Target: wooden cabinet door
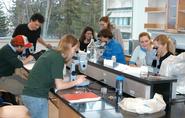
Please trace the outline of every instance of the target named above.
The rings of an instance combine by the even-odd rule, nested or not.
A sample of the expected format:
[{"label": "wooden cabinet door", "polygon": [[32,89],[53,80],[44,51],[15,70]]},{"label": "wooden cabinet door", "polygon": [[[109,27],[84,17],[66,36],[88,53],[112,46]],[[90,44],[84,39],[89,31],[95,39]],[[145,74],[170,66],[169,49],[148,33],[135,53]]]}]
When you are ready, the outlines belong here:
[{"label": "wooden cabinet door", "polygon": [[49,115],[48,113],[49,117],[50,118],[59,118],[59,110],[56,105],[55,107],[55,103],[54,105],[53,102],[50,100],[48,100],[48,111]]},{"label": "wooden cabinet door", "polygon": [[78,114],[68,106],[64,103],[61,101],[59,103],[59,118],[81,118],[79,114]]}]

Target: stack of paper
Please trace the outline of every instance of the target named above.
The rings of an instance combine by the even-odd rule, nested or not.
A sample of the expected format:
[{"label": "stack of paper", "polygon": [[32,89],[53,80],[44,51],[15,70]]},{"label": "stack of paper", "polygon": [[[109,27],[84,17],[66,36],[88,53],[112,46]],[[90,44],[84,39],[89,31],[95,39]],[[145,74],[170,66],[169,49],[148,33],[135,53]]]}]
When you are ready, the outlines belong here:
[{"label": "stack of paper", "polygon": [[84,92],[80,93],[72,93],[64,94],[63,97],[65,99],[71,103],[87,102],[92,101],[96,101],[101,99],[101,97],[92,92]]},{"label": "stack of paper", "polygon": [[142,68],[140,67],[132,67],[127,65],[121,64],[119,63],[114,69],[128,74],[138,77],[140,77],[140,72],[141,74]]}]

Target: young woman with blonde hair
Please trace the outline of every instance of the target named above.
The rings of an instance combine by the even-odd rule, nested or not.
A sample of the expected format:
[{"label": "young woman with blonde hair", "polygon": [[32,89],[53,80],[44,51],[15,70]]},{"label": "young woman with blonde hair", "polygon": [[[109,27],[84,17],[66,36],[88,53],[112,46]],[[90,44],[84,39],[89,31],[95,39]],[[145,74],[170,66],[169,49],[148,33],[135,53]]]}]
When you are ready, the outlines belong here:
[{"label": "young woman with blonde hair", "polygon": [[157,57],[158,59],[153,61],[152,65],[153,67],[157,67],[159,70],[162,63],[162,61],[166,59],[168,56],[176,54],[175,53],[175,47],[173,42],[170,38],[163,34],[161,34],[157,36],[154,40],[158,41],[157,42],[158,49],[157,50]]},{"label": "young woman with blonde hair", "polygon": [[23,95],[21,97],[24,105],[28,108],[32,118],[48,118],[48,102],[47,97],[48,99],[48,93],[50,89],[51,88],[55,87],[58,89],[66,89],[72,87],[81,83],[86,80],[84,75],[78,75],[76,80],[74,81],[67,82],[63,81],[63,74],[64,64],[69,62],[75,54],[76,52],[79,48],[79,42],[74,36],[70,35],[64,35],[60,41],[56,50],[50,50],[46,52],[40,57],[39,58],[35,64],[29,75],[27,83],[23,91]]},{"label": "young woman with blonde hair", "polygon": [[152,64],[152,62],[155,57],[156,50],[153,50],[153,49],[150,36],[147,32],[143,32],[139,34],[139,46],[137,46],[134,50],[129,63],[130,66],[151,66]]}]

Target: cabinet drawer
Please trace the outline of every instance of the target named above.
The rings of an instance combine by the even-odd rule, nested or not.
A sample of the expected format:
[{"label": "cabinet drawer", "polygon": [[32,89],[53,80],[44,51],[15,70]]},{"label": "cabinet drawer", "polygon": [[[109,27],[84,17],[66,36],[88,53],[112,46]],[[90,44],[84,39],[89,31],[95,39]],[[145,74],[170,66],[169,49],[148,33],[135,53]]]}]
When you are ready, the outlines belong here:
[{"label": "cabinet drawer", "polygon": [[115,78],[117,75],[107,71],[102,70],[102,72],[104,83],[110,86],[115,88],[116,84],[116,82]]},{"label": "cabinet drawer", "polygon": [[124,87],[123,91],[126,93],[135,97],[140,97],[148,99],[150,98],[150,95],[151,87],[149,86],[138,82],[127,78],[125,78],[124,84],[123,89]]}]

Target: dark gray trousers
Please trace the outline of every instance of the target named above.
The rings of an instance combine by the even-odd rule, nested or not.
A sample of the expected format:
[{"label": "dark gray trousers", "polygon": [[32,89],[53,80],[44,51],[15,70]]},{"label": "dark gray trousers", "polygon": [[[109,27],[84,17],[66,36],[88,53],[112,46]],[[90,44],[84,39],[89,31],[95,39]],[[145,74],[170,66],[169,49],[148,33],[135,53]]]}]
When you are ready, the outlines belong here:
[{"label": "dark gray trousers", "polygon": [[21,95],[22,93],[23,88],[24,90],[24,86],[27,80],[21,78],[21,77],[17,75],[13,75],[11,76],[1,77],[0,80],[0,90],[4,90],[4,91],[12,93],[14,95]]}]

